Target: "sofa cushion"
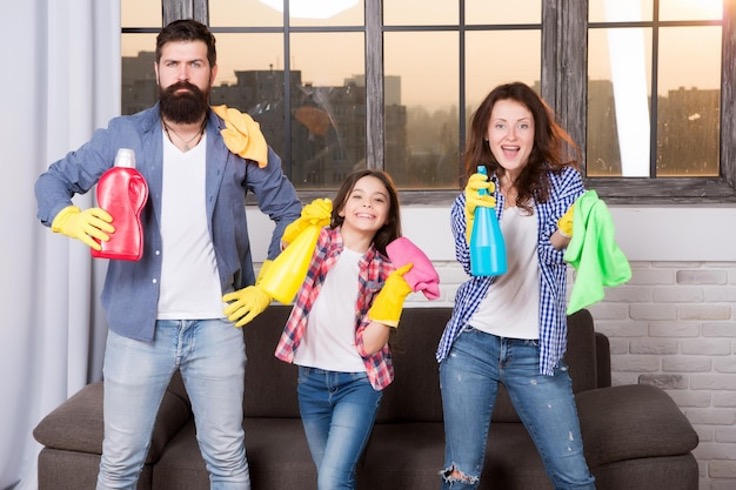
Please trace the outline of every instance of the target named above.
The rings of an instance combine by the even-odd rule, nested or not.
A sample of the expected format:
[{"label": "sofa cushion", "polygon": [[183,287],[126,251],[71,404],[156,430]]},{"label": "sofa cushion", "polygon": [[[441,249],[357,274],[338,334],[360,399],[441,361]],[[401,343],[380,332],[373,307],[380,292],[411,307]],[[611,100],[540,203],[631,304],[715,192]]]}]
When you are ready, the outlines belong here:
[{"label": "sofa cushion", "polygon": [[398,329],[389,338],[396,379],[384,390],[377,418],[378,423],[411,421],[415,422],[442,422],[442,409],[439,382],[439,366],[435,358],[435,352],[445,325],[449,319],[452,310],[448,308],[434,308],[430,309],[419,308],[403,312]]},{"label": "sofa cushion", "polygon": [[[38,472],[38,490],[68,490],[95,489],[100,461],[100,455],[59,449],[44,448],[38,456],[38,466],[44,470]],[[138,481],[137,490],[147,490],[151,489],[152,471],[152,465],[146,464],[142,470]]]},{"label": "sofa cushion", "polygon": [[699,470],[696,460],[692,453],[676,456],[648,457],[611,463],[592,469],[596,479],[596,488],[600,490],[639,489],[684,490],[698,489]]},{"label": "sofa cushion", "polygon": [[[256,488],[282,488],[305,489],[316,488],[316,471],[310,455],[300,419],[268,418],[246,418],[244,425],[246,433],[246,449],[252,486]],[[208,475],[196,441],[194,424],[190,423],[170,442],[160,460],[154,467],[153,478],[153,488],[161,490],[196,490],[209,487]]]},{"label": "sofa cushion", "polygon": [[[424,490],[440,487],[440,474],[444,466],[444,429],[442,423],[399,423],[376,425],[362,461],[358,469],[358,488],[372,488],[414,490]],[[534,490],[551,489],[542,464],[531,439],[522,424],[493,422],[490,429],[480,489],[525,489]]]},{"label": "sofa cushion", "polygon": [[585,391],[577,394],[576,398],[587,460],[591,466],[599,466],[609,463],[640,458],[683,455],[693,450],[698,445],[698,437],[692,426],[668,394],[659,388],[647,385],[623,385],[614,387]]}]

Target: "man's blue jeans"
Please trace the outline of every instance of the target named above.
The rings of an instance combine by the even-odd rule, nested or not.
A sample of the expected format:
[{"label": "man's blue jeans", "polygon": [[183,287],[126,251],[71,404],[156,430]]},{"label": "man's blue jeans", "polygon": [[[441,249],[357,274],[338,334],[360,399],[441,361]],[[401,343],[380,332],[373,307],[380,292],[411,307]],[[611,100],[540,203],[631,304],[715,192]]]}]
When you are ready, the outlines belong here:
[{"label": "man's blue jeans", "polygon": [[310,451],[317,469],[319,490],[355,489],[355,468],[370,436],[382,394],[372,387],[365,372],[349,373],[337,372],[299,366],[298,387],[298,394],[301,416]]},{"label": "man's blue jeans", "polygon": [[[504,338],[486,333],[467,326],[455,341],[449,355],[440,365],[440,377],[446,438],[445,463],[441,489],[474,489],[478,487],[483,466],[491,417],[497,394],[499,381],[505,385],[515,408],[535,444],[555,489],[594,489],[594,479],[589,470],[584,455],[578,417],[567,367],[563,365],[556,367],[553,377],[539,374],[539,358],[537,341]],[[459,471],[463,478],[451,477],[453,470]]]},{"label": "man's blue jeans", "polygon": [[214,319],[195,321],[157,321],[154,341],[144,342],[124,337],[109,331],[103,372],[104,378],[104,415],[105,431],[97,490],[117,489],[134,490],[149,449],[155,419],[165,391],[174,372],[179,368],[191,402],[197,431],[197,439],[210,476],[211,488],[219,490],[250,490],[250,480],[244,445],[243,416],[242,406],[246,357],[242,332],[225,321]]}]

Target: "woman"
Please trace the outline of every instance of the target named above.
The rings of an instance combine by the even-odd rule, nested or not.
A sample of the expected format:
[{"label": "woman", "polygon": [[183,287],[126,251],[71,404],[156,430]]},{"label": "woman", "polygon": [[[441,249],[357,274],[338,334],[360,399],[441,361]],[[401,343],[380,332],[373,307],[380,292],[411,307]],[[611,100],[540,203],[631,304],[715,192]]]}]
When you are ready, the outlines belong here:
[{"label": "woman", "polygon": [[[555,489],[591,489],[595,486],[584,456],[579,424],[569,374],[562,358],[566,347],[566,266],[563,260],[564,249],[570,240],[572,204],[584,191],[576,160],[565,156],[572,151],[577,155],[577,148],[562,128],[556,124],[553,114],[541,98],[524,83],[500,85],[490,92],[473,116],[465,157],[468,180],[465,190],[454,202],[451,213],[457,259],[470,274],[468,236],[476,206],[496,207],[507,249],[508,272],[498,277],[473,277],[458,288],[454,310],[441,339],[438,351],[446,437],[445,465],[442,475],[442,489],[477,488],[481,477],[490,422],[499,382],[505,385],[516,410],[535,443]],[[478,165],[485,165],[490,181],[476,171]],[[478,190],[488,188],[490,195],[479,197]]]}]

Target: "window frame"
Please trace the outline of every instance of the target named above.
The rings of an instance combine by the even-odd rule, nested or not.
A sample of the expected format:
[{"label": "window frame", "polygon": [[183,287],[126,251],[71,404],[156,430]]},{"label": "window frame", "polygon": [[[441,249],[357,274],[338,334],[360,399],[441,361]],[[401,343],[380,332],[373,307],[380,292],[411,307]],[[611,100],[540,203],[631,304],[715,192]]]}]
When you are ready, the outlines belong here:
[{"label": "window frame", "polygon": [[[695,204],[736,203],[736,53],[736,2],[725,1],[722,23],[720,171],[719,177],[687,178],[627,178],[621,177],[585,178],[586,187],[597,191],[598,195],[610,204],[651,205],[660,204]],[[579,101],[587,101],[588,17],[588,0],[543,0],[542,5],[542,56],[541,79],[542,96],[555,112],[561,124],[580,146],[584,156],[586,147],[587,104]],[[383,76],[383,27],[381,22],[382,0],[365,0],[366,109],[367,119],[366,159],[368,168],[384,168]],[[164,24],[179,18],[194,18],[208,25],[208,0],[162,0],[162,16]],[[416,204],[447,205],[456,197],[457,191],[445,190],[401,191],[402,204]],[[318,191],[299,191],[300,197],[307,200],[321,195]],[[460,149],[464,147],[464,112],[459,110],[461,134]],[[461,173],[462,159],[458,154],[458,172]],[[461,13],[464,11],[464,0],[460,0]],[[141,32],[133,28],[122,32]]]}]

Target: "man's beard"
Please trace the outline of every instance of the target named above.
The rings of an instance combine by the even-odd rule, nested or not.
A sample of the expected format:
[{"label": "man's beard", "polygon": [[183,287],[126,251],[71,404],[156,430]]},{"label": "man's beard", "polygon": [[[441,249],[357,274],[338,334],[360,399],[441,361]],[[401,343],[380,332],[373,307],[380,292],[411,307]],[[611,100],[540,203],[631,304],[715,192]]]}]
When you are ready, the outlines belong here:
[{"label": "man's beard", "polygon": [[[201,121],[208,108],[209,92],[209,86],[206,92],[204,92],[194,85],[185,81],[180,81],[164,89],[159,84],[159,98],[161,114],[168,120],[174,123],[185,124],[195,123]],[[175,92],[184,88],[189,92],[175,93]]]}]

